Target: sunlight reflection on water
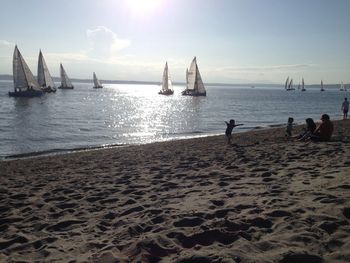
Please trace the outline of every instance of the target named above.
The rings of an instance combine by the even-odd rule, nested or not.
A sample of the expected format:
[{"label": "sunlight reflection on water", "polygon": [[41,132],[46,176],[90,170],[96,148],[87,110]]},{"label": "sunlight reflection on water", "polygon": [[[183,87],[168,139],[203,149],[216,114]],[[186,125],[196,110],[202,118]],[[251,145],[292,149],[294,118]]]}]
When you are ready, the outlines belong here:
[{"label": "sunlight reflection on water", "polygon": [[303,123],[306,117],[311,117],[318,120],[321,113],[326,112],[330,114],[333,119],[341,117],[340,106],[345,94],[335,90],[322,93],[317,90],[309,90],[305,92],[286,92],[281,89],[274,88],[218,87],[207,86],[207,97],[196,97],[180,96],[184,86],[174,86],[174,95],[170,96],[158,95],[160,85],[138,85],[106,84],[104,88],[99,90],[93,89],[91,83],[75,83],[75,90],[59,90],[54,94],[48,94],[41,98],[25,99],[8,98],[7,93],[12,87],[12,82],[0,82],[0,157],[5,155],[54,149],[68,149],[80,147],[114,144],[137,144],[163,140],[223,133],[225,129],[224,121],[233,118],[244,125],[237,128],[234,132],[246,130],[258,126],[265,126],[273,124],[284,124],[289,116],[293,116],[297,122]]}]

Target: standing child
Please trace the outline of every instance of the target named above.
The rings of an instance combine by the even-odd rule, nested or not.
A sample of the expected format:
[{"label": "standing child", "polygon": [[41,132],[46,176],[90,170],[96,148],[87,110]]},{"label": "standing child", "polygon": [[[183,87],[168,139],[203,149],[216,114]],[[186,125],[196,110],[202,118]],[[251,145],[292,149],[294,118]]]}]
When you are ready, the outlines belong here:
[{"label": "standing child", "polygon": [[292,136],[293,124],[294,119],[291,117],[290,118],[289,116],[287,125],[286,130],[286,136],[292,137],[290,136]]},{"label": "standing child", "polygon": [[239,126],[244,125],[242,124],[235,124],[235,120],[233,119],[232,118],[229,122],[229,123],[225,121],[225,122],[227,126],[225,133],[227,140],[228,144],[231,144],[232,136],[232,132],[233,128]]},{"label": "standing child", "polygon": [[348,115],[349,107],[349,101],[347,101],[347,98],[344,98],[344,103],[343,101],[341,109],[343,112],[343,119],[347,119]]}]

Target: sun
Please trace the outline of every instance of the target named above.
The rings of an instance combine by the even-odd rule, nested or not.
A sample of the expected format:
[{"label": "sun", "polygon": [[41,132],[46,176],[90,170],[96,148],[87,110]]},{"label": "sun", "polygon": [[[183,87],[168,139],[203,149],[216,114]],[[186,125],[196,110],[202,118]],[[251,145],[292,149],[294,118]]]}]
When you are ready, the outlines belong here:
[{"label": "sun", "polygon": [[162,4],[164,0],[125,0],[130,11],[133,15],[147,15],[151,14],[161,7]]}]

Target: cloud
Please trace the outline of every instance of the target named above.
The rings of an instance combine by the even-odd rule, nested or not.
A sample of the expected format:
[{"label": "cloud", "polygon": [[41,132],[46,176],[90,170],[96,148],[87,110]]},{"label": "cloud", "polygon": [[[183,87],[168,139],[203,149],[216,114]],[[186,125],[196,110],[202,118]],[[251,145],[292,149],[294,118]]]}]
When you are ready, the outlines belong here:
[{"label": "cloud", "polygon": [[125,61],[129,60],[131,56],[121,54],[120,51],[126,48],[130,45],[130,40],[118,38],[117,34],[108,28],[103,26],[99,26],[93,29],[86,29],[86,36],[90,44],[90,48],[74,52],[67,52],[57,53],[53,52],[49,53],[44,53],[45,58],[47,62],[51,63],[76,64],[91,64],[89,65],[100,63],[100,64],[119,65],[125,65]]},{"label": "cloud", "polygon": [[130,45],[130,40],[126,39],[122,39],[117,36],[118,35],[108,28],[103,26],[99,26],[94,29],[88,29],[86,32],[87,37],[91,44],[91,48],[88,52],[89,56],[103,58],[108,58],[112,56],[117,56],[118,52],[126,48]]},{"label": "cloud", "polygon": [[73,62],[77,62],[96,61],[96,60],[89,58],[85,52],[81,52],[79,53],[44,53],[45,59],[46,59],[57,62],[62,62],[66,61]]},{"label": "cloud", "polygon": [[301,70],[309,68],[315,66],[314,64],[292,64],[290,65],[283,65],[263,66],[259,66],[239,67],[222,67],[217,69],[216,71],[238,73],[247,72],[245,73],[252,72],[268,72],[275,71],[296,70]]},{"label": "cloud", "polygon": [[2,45],[8,47],[14,47],[15,45],[15,44],[6,40],[0,40],[0,45]]}]

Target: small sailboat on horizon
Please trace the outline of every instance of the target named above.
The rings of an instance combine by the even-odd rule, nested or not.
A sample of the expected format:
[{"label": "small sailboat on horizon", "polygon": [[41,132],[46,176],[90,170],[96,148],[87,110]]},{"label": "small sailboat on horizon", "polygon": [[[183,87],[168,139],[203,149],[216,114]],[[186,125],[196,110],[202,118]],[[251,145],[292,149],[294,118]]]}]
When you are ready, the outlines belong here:
[{"label": "small sailboat on horizon", "polygon": [[60,70],[61,82],[61,86],[57,87],[60,89],[72,89],[75,87],[72,84],[65,71],[62,64],[60,64]]},{"label": "small sailboat on horizon", "polygon": [[28,97],[26,98],[35,97],[39,97],[45,94],[44,93],[39,84],[33,75],[25,61],[22,56],[16,44],[13,56],[13,72],[14,88],[14,92],[10,92],[8,93],[10,97]]},{"label": "small sailboat on horizon", "polygon": [[288,76],[285,83],[285,90],[287,91],[291,91],[296,89],[293,87],[293,81],[292,77],[289,81],[289,76]]},{"label": "small sailboat on horizon", "polygon": [[37,74],[38,82],[40,86],[43,90],[45,92],[51,93],[52,92],[56,92],[55,84],[54,83],[50,74],[41,50],[40,50],[39,54],[38,63],[38,72]]},{"label": "small sailboat on horizon", "polygon": [[288,76],[285,82],[285,90],[287,90],[289,82],[289,76]]},{"label": "small sailboat on horizon", "polygon": [[343,83],[342,81],[341,84],[340,91],[347,91],[347,90],[344,84]]},{"label": "small sailboat on horizon", "polygon": [[97,89],[99,88],[103,88],[103,87],[97,77],[94,71],[93,74],[93,80],[94,84],[93,88]]},{"label": "small sailboat on horizon", "polygon": [[322,91],[320,92],[325,91],[322,79],[321,81],[321,86],[320,91]]},{"label": "small sailboat on horizon", "polygon": [[301,92],[302,91],[306,91],[305,85],[304,82],[304,78],[302,78]]},{"label": "small sailboat on horizon", "polygon": [[172,83],[169,72],[168,67],[168,66],[167,62],[166,62],[163,73],[162,82],[162,88],[158,93],[158,94],[165,95],[172,95],[174,92],[172,88]]},{"label": "small sailboat on horizon", "polygon": [[293,86],[293,78],[291,78],[288,84],[288,86],[286,90],[289,91],[294,91],[295,89]]},{"label": "small sailboat on horizon", "polygon": [[200,74],[196,60],[196,57],[193,58],[190,68],[186,73],[186,88],[183,92],[182,90],[182,95],[189,96],[206,96],[206,90]]}]

